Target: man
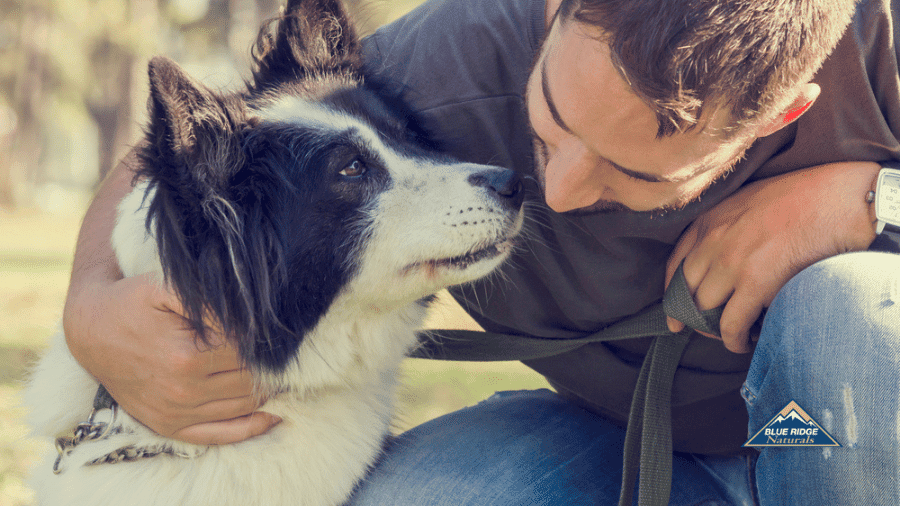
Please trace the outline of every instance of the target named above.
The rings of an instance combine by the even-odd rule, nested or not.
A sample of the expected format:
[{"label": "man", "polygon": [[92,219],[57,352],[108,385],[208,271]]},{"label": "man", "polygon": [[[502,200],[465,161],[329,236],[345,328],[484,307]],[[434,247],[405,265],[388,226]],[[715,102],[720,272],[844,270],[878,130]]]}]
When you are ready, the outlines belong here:
[{"label": "man", "polygon": [[[894,254],[841,253],[865,250],[875,237],[872,206],[865,199],[883,162],[900,159],[900,94],[889,2],[820,0],[690,1],[510,1],[432,1],[366,41],[367,65],[387,91],[401,94],[450,153],[466,160],[505,165],[537,176],[548,208],[536,207],[528,242],[497,279],[453,292],[486,330],[555,338],[584,336],[656,302],[682,260],[686,280],[700,310],[723,306],[720,340],[694,335],[683,354],[672,391],[673,504],[735,503],[786,504],[895,504],[900,493],[896,483],[897,356],[900,349],[900,262]],[[527,365],[546,375],[559,393],[506,393],[413,430],[398,439],[356,497],[356,504],[613,504],[619,496],[623,441],[634,388],[649,340],[592,345]],[[178,328],[177,303],[139,279],[120,281],[108,242],[114,204],[128,188],[128,170],[117,170],[102,187],[84,223],[64,320],[72,354],[103,382],[127,411],[159,433],[198,443],[231,443],[262,432],[278,421],[255,410],[249,384],[228,344],[198,354],[190,334]],[[841,448],[764,448],[760,453],[740,446],[793,399],[845,445]],[[766,312],[762,331],[753,327]]]}]

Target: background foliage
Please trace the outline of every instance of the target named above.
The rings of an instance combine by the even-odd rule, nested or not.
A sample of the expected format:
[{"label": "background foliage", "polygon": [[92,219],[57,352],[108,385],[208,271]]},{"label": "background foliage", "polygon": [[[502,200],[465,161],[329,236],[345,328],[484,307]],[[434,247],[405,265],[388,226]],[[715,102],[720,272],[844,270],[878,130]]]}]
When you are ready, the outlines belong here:
[{"label": "background foliage", "polygon": [[[276,13],[280,0],[0,0],[0,506],[27,506],[33,503],[31,491],[23,484],[23,475],[48,443],[29,438],[18,396],[28,365],[34,361],[60,319],[79,222],[96,183],[134,143],[146,118],[146,64],[151,56],[162,53],[176,60],[191,74],[212,86],[227,89],[239,86],[247,75],[249,49],[262,22]],[[543,387],[544,380],[518,363],[480,364],[410,360],[406,362],[402,406],[396,425],[398,431],[483,399],[496,390]],[[356,0],[348,1],[364,34],[412,8],[422,0],[366,1],[365,7]],[[432,325],[442,327],[470,327],[474,324],[451,305],[441,305],[431,319]]]},{"label": "background foliage", "polygon": [[[182,64],[190,73],[211,85],[226,88],[237,86],[247,74],[249,49],[262,22],[276,15],[280,0],[0,0],[0,154],[0,206],[40,205],[45,208],[61,206],[60,200],[73,198],[72,193],[91,186],[112,167],[140,132],[138,126],[143,121],[146,96],[146,63],[153,54],[165,54]],[[365,33],[414,7],[421,0],[396,0],[366,3],[364,8],[358,0],[347,1]]]}]

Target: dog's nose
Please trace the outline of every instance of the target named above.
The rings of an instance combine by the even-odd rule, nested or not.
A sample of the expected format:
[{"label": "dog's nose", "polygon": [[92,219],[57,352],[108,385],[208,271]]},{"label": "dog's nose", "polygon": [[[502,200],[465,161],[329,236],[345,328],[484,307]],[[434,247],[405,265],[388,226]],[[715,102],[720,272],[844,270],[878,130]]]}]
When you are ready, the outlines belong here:
[{"label": "dog's nose", "polygon": [[523,202],[524,194],[521,176],[514,171],[500,168],[494,168],[470,175],[468,179],[469,183],[474,186],[484,188],[496,196],[498,201],[504,205],[514,209],[520,208]]}]

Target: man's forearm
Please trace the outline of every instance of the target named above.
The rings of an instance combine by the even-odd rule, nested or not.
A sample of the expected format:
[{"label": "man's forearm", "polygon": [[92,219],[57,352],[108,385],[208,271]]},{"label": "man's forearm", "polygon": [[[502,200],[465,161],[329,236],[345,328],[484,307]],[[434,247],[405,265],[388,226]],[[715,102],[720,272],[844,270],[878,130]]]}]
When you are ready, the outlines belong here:
[{"label": "man's forearm", "polygon": [[117,206],[124,196],[130,191],[134,173],[132,169],[136,161],[136,154],[133,150],[112,170],[102,182],[84,218],[78,238],[74,259],[72,276],[74,282],[87,273],[103,272],[111,280],[122,277],[114,258],[110,237],[115,223]]},{"label": "man's forearm", "polygon": [[[78,295],[85,287],[95,283],[112,282],[122,277],[115,257],[110,238],[115,223],[118,204],[131,189],[131,185],[134,175],[133,168],[136,162],[136,152],[132,151],[111,171],[103,181],[85,215],[77,241],[66,302],[63,322],[66,332],[67,339],[80,334],[72,329],[74,312],[78,311],[77,305]],[[77,347],[70,342],[70,347],[78,359]]]}]

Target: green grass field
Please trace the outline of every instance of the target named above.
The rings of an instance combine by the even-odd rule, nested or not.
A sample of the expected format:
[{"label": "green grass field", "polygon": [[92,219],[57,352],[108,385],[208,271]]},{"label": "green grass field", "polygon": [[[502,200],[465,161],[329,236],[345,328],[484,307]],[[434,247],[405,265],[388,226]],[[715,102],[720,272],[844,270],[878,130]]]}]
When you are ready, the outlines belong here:
[{"label": "green grass field", "polygon": [[[26,472],[49,443],[30,438],[19,399],[23,379],[28,367],[37,357],[60,318],[69,274],[70,263],[82,211],[78,205],[73,205],[73,212],[64,215],[22,211],[11,214],[0,209],[0,506],[30,506],[33,493],[22,483]],[[499,390],[546,387],[544,379],[518,363],[453,363],[408,359],[404,368],[404,382],[401,394],[401,405],[396,423],[397,429],[402,430],[459,408],[476,403]],[[473,324],[462,312],[442,299],[429,320],[429,325],[444,328],[470,328]]]}]

